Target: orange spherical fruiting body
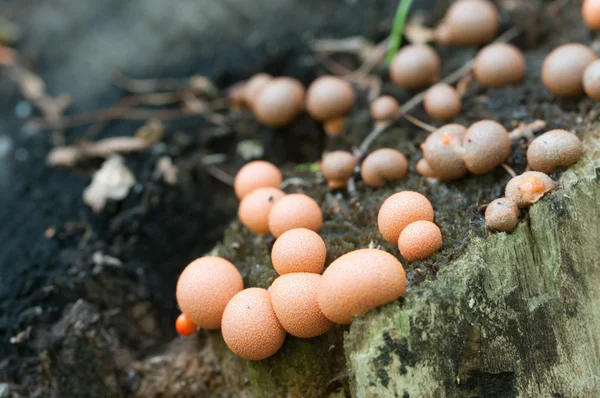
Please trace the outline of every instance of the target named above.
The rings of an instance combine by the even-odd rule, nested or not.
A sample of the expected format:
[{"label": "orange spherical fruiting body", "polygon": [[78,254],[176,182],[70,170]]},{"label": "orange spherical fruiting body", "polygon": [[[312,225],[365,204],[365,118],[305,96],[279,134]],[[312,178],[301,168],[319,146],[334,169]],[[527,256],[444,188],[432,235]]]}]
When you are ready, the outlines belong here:
[{"label": "orange spherical fruiting body", "polygon": [[204,329],[219,329],[223,312],[229,300],[237,293],[243,289],[243,280],[237,268],[230,262],[220,257],[206,256],[193,261],[183,270],[177,282],[176,293],[177,302],[181,310],[191,322]]},{"label": "orange spherical fruiting body", "polygon": [[255,189],[263,187],[268,187],[279,188],[283,180],[280,170],[274,165],[268,162],[259,160],[250,162],[243,166],[236,175],[234,181],[234,190],[237,196],[240,200],[246,195]]},{"label": "orange spherical fruiting body", "polygon": [[436,40],[442,44],[465,45],[477,45],[484,44],[492,40],[497,34],[500,28],[499,15],[498,11],[492,2],[485,0],[460,0],[453,3],[447,11],[442,22],[436,30]]},{"label": "orange spherical fruiting body", "polygon": [[462,106],[462,102],[460,96],[455,88],[444,83],[438,83],[427,90],[424,99],[424,107],[429,116],[437,120],[444,121],[449,121],[459,114]]},{"label": "orange spherical fruiting body", "polygon": [[321,335],[329,330],[334,324],[323,315],[318,304],[318,289],[322,276],[314,273],[289,273],[279,277],[274,281],[269,290],[272,306],[279,321],[285,330],[293,336],[301,338],[311,338]]},{"label": "orange spherical fruiting body", "polygon": [[486,87],[499,87],[507,85],[519,83],[524,77],[526,68],[526,62],[522,52],[518,48],[511,44],[501,43],[495,43],[487,46],[480,50],[475,59],[473,70],[475,76],[479,83]]},{"label": "orange spherical fruiting body", "polygon": [[328,180],[328,184],[331,189],[338,189],[343,187],[346,185],[347,181],[352,175],[357,164],[356,157],[350,153],[345,151],[335,151],[327,154],[323,159],[321,165],[321,171],[324,177]]},{"label": "orange spherical fruiting body", "polygon": [[274,78],[270,75],[265,73],[254,74],[250,79],[247,80],[245,86],[244,84],[243,98],[246,104],[250,107],[252,107],[257,96],[267,84],[269,82]]},{"label": "orange spherical fruiting body", "polygon": [[431,178],[435,178],[435,174],[431,168],[429,164],[425,158],[422,158],[417,162],[416,167],[416,171],[422,176]]},{"label": "orange spherical fruiting body", "polygon": [[576,96],[583,93],[583,77],[585,69],[597,58],[596,54],[588,47],[582,44],[574,43],[569,43],[561,46],[553,50],[545,59],[542,68],[542,80],[547,89],[557,96],[563,97]]},{"label": "orange spherical fruiting body", "polygon": [[238,216],[240,220],[248,229],[257,234],[265,234],[269,233],[268,220],[269,213],[276,202],[285,196],[284,192],[277,188],[267,187],[262,187],[254,190],[242,198],[238,210]]},{"label": "orange spherical fruiting body", "polygon": [[463,137],[463,160],[468,170],[472,173],[477,175],[486,174],[502,164],[506,160],[510,154],[511,146],[510,138],[506,129],[497,122],[489,120],[484,120],[475,123],[469,127]]},{"label": "orange spherical fruiting body", "polygon": [[441,249],[442,245],[442,235],[440,229],[433,222],[427,221],[415,221],[404,228],[400,234],[398,241],[398,247],[401,255],[408,261],[412,261],[420,259],[425,259]]},{"label": "orange spherical fruiting body", "polygon": [[596,60],[586,67],[583,77],[583,84],[585,93],[588,97],[597,101],[600,101],[600,60]]},{"label": "orange spherical fruiting body", "polygon": [[322,238],[314,231],[304,228],[295,228],[287,231],[280,235],[274,244],[271,253],[271,257],[274,268],[279,275],[302,272],[319,274],[322,270],[325,264],[326,258],[326,245]]},{"label": "orange spherical fruiting body", "polygon": [[186,315],[181,313],[176,320],[176,329],[178,333],[183,336],[188,336],[192,335],[196,333],[197,327]]},{"label": "orange spherical fruiting body", "polygon": [[535,171],[530,171],[522,174],[511,179],[508,183],[505,190],[505,196],[516,204],[520,208],[528,206],[536,202],[544,196],[548,192],[554,188],[554,183],[550,177],[544,173]]},{"label": "orange spherical fruiting body", "polygon": [[413,44],[402,47],[392,60],[389,69],[391,80],[396,84],[408,90],[417,90],[429,86],[439,79],[441,67],[441,61],[439,56],[435,50],[429,46],[424,44]]},{"label": "orange spherical fruiting body", "polygon": [[530,167],[534,170],[549,174],[554,173],[557,167],[567,167],[573,164],[580,158],[583,153],[583,146],[580,140],[576,135],[564,130],[551,130],[539,136],[530,143],[527,152],[527,160]]},{"label": "orange spherical fruiting body", "polygon": [[493,201],[487,206],[485,213],[485,221],[486,225],[490,230],[494,231],[510,233],[515,229],[518,219],[518,205],[509,199],[504,197],[505,198],[500,198]]},{"label": "orange spherical fruiting body", "polygon": [[401,263],[393,256],[385,251],[374,249],[360,249],[346,254],[335,260],[324,272],[318,289],[318,304],[325,317],[338,324],[350,324],[353,317],[362,315],[370,310],[398,299],[406,289],[406,275]]},{"label": "orange spherical fruiting body", "polygon": [[398,111],[399,107],[398,101],[393,97],[388,95],[384,95],[376,99],[371,103],[370,108],[371,117],[377,121],[385,121],[393,119],[397,116]]},{"label": "orange spherical fruiting body", "polygon": [[320,230],[323,222],[322,212],[318,204],[313,199],[306,195],[302,194],[290,194],[282,198],[274,205],[269,214],[268,222],[269,228],[274,237],[278,237],[286,231],[296,228],[306,228],[316,232]]},{"label": "orange spherical fruiting body", "polygon": [[382,148],[370,153],[363,162],[361,168],[361,176],[364,182],[369,186],[375,188],[383,186],[386,182],[401,179],[405,177],[408,169],[408,163],[405,156],[400,152],[394,149],[388,148]]},{"label": "orange spherical fruiting body", "polygon": [[582,6],[582,16],[585,23],[590,29],[596,30],[600,30],[600,0],[584,0]]},{"label": "orange spherical fruiting body", "polygon": [[[461,178],[468,174],[467,168],[463,160],[462,141],[466,128],[459,124],[448,124],[431,133],[422,145],[423,155],[430,171],[425,168],[425,164],[421,163],[417,170],[420,174],[428,176],[434,176],[441,180],[453,180]],[[430,175],[422,173],[429,173]]]},{"label": "orange spherical fruiting body", "polygon": [[434,218],[434,210],[429,200],[423,195],[419,193],[411,191],[404,191],[395,194],[386,199],[379,210],[378,217],[378,227],[380,232],[385,239],[392,243],[397,244],[400,234],[404,228],[413,222],[423,220],[432,222]]},{"label": "orange spherical fruiting body", "polygon": [[321,121],[326,121],[343,117],[350,111],[355,101],[355,96],[351,85],[346,81],[338,77],[332,76],[323,76],[316,79],[309,87],[306,94],[306,105],[308,113],[315,119]]},{"label": "orange spherical fruiting body", "polygon": [[302,111],[305,91],[303,86],[298,80],[287,77],[273,78],[266,84],[255,98],[252,109],[258,121],[263,124],[270,127],[282,127],[288,125],[295,120]]},{"label": "orange spherical fruiting body", "polygon": [[269,292],[261,288],[249,288],[238,293],[228,303],[223,314],[221,328],[224,341],[231,351],[242,358],[249,360],[262,360],[276,353],[282,346],[286,336],[286,332],[279,322],[272,306]]}]

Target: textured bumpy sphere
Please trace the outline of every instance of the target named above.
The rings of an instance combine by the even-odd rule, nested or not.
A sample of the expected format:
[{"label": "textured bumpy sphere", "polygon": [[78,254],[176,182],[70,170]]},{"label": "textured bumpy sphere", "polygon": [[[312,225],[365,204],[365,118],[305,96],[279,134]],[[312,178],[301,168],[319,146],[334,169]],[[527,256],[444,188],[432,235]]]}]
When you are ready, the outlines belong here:
[{"label": "textured bumpy sphere", "polygon": [[417,221],[410,224],[403,229],[399,237],[398,244],[400,253],[406,260],[411,261],[419,259],[425,259],[441,249],[442,245],[442,235],[440,229],[433,222],[427,221]]},{"label": "textured bumpy sphere", "polygon": [[274,281],[269,290],[272,305],[279,321],[285,330],[293,336],[303,338],[310,338],[318,336],[328,331],[334,324],[323,315],[318,304],[318,289],[322,276],[318,274],[310,273],[291,273],[279,277]]},{"label": "textured bumpy sphere", "polygon": [[485,213],[485,221],[486,225],[490,230],[494,231],[510,233],[515,229],[518,219],[518,206],[512,200],[505,198],[500,198],[493,201],[487,206]]},{"label": "textured bumpy sphere", "polygon": [[424,100],[424,107],[429,116],[437,120],[444,121],[448,121],[459,115],[462,105],[461,99],[456,89],[449,85],[442,83],[438,83],[433,86],[426,92]]},{"label": "textured bumpy sphere", "polygon": [[327,318],[338,324],[350,324],[353,317],[361,315],[370,310],[398,299],[406,289],[406,275],[401,263],[392,255],[381,250],[373,249],[361,249],[345,254],[334,261],[324,272],[318,290],[318,301],[320,309]]},{"label": "textured bumpy sphere", "polygon": [[306,228],[316,232],[320,230],[323,222],[322,212],[319,206],[313,199],[306,195],[302,194],[290,194],[281,199],[274,205],[269,214],[268,226],[271,232],[276,238],[287,231],[296,228]]},{"label": "textured bumpy sphere", "polygon": [[270,187],[279,188],[283,180],[282,174],[276,166],[266,161],[252,161],[243,166],[238,172],[234,180],[234,188],[236,195],[240,200],[247,194],[253,191],[254,189],[264,187]]},{"label": "textured bumpy sphere", "polygon": [[552,130],[539,136],[530,143],[527,153],[527,158],[529,166],[534,170],[549,174],[554,173],[557,167],[567,167],[572,165],[580,158],[583,153],[583,147],[581,142],[576,135],[564,130]]},{"label": "textured bumpy sphere", "polygon": [[434,83],[439,79],[441,66],[440,58],[436,51],[427,45],[421,44],[415,44],[403,47],[394,57],[391,62],[389,69],[390,76],[393,82],[402,87],[408,90],[417,90],[428,86]]},{"label": "textured bumpy sphere", "polygon": [[408,167],[408,163],[404,155],[400,152],[396,150],[388,148],[383,148],[375,151],[368,155],[362,163],[361,172],[361,176],[364,182],[369,186],[375,188],[381,187],[388,181],[392,181],[404,178],[407,172]]},{"label": "textured bumpy sphere", "polygon": [[286,336],[286,332],[279,322],[272,306],[269,291],[259,288],[249,288],[238,293],[228,303],[223,314],[221,329],[224,341],[232,352],[241,357],[248,360],[262,360],[276,353],[282,346]]},{"label": "textured bumpy sphere", "polygon": [[248,229],[257,234],[265,234],[269,233],[268,222],[268,216],[272,208],[277,201],[285,196],[284,192],[277,188],[267,187],[255,189],[241,200],[238,211],[238,215],[240,220]]},{"label": "textured bumpy sphere", "polygon": [[530,171],[522,174],[511,179],[508,183],[505,190],[505,196],[516,204],[520,208],[526,207],[536,202],[544,196],[548,192],[554,188],[554,183],[550,177],[544,173],[535,171]]},{"label": "textured bumpy sphere", "polygon": [[323,76],[318,78],[309,86],[306,96],[306,102],[307,110],[314,119],[321,121],[326,121],[339,118],[346,115],[350,111],[354,104],[355,98],[354,92],[351,85],[343,79],[333,76]]},{"label": "textured bumpy sphere", "polygon": [[496,43],[487,46],[480,50],[475,59],[473,71],[476,78],[483,86],[490,87],[499,87],[507,85],[519,83],[525,75],[526,63],[525,59],[521,51],[513,45],[502,43]]},{"label": "textured bumpy sphere", "polygon": [[[463,136],[467,129],[463,126],[459,124],[450,124],[441,127],[437,130],[429,135],[425,142],[421,146],[424,158],[430,170],[424,168],[426,164],[417,165],[420,174],[428,176],[434,176],[441,180],[455,180],[463,177],[469,173],[462,157],[462,144]],[[422,173],[429,173],[430,175]]]},{"label": "textured bumpy sphere", "polygon": [[219,329],[221,322],[221,318],[226,305],[233,296],[243,289],[243,280],[237,268],[231,262],[219,257],[206,256],[198,259],[189,264],[180,275],[176,288],[176,294],[177,302],[182,312],[198,327],[206,329]]},{"label": "textured bumpy sphere", "polygon": [[321,165],[321,171],[328,182],[329,187],[333,189],[338,189],[343,187],[347,184],[347,180],[351,177],[357,164],[356,157],[349,152],[343,151],[334,151],[327,154],[323,159]]},{"label": "textured bumpy sphere", "polygon": [[326,246],[322,238],[315,232],[311,230],[303,228],[296,228],[283,233],[275,242],[272,249],[271,255],[274,268],[279,275],[301,272],[314,273],[320,274],[325,264],[326,258]]},{"label": "textured bumpy sphere", "polygon": [[574,43],[570,43],[559,47],[552,51],[545,59],[542,69],[542,80],[544,84],[554,95],[562,97],[576,96],[583,93],[583,77],[585,69],[597,58],[594,52],[588,47],[582,44]]},{"label": "textured bumpy sphere", "polygon": [[397,244],[400,234],[405,227],[411,223],[422,220],[432,222],[434,218],[434,210],[429,200],[423,195],[419,193],[411,191],[403,191],[395,194],[386,199],[379,210],[378,217],[378,227],[380,232],[385,239],[392,243]]},{"label": "textured bumpy sphere", "polygon": [[489,120],[485,120],[474,123],[463,136],[463,148],[464,152],[463,159],[468,170],[472,173],[477,175],[486,174],[502,164],[506,160],[510,154],[511,146],[510,138],[506,129],[497,122]]}]

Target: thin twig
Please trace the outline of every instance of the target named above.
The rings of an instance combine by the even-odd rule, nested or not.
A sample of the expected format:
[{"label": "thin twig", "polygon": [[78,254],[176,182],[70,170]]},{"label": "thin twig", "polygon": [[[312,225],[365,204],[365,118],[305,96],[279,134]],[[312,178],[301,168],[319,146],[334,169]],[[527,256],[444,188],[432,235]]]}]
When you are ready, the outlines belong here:
[{"label": "thin twig", "polygon": [[501,166],[505,169],[510,176],[514,178],[515,177],[517,176],[516,172],[510,166],[505,163],[504,162]]},{"label": "thin twig", "polygon": [[221,182],[229,186],[233,186],[234,178],[234,177],[212,164],[205,164],[204,167],[208,174],[209,174]]},{"label": "thin twig", "polygon": [[437,130],[437,128],[420,120],[417,118],[407,113],[401,112],[399,112],[400,115],[408,121],[418,127],[430,132],[433,132]]},{"label": "thin twig", "polygon": [[[373,141],[395,121],[395,120],[385,122],[376,124],[374,129],[367,135],[356,151],[356,155],[362,157],[368,150]],[[441,81],[442,83],[453,84],[472,69],[474,59],[473,58]],[[405,114],[420,104],[421,104],[424,99],[426,92],[426,90],[417,94],[401,106],[398,113],[398,116]],[[515,26],[497,38],[493,43],[505,43],[517,37],[521,29]]]}]

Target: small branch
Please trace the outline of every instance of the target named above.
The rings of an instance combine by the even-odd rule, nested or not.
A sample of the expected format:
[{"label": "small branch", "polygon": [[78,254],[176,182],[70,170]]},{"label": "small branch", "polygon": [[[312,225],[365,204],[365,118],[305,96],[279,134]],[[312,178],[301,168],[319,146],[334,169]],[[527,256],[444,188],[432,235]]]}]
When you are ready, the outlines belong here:
[{"label": "small branch", "polygon": [[537,120],[533,122],[528,124],[521,123],[517,128],[508,133],[512,143],[513,142],[517,141],[522,138],[526,138],[528,141],[532,141],[535,137],[534,133],[540,131],[546,127],[546,122],[542,120]]},{"label": "small branch", "polygon": [[219,181],[229,186],[233,186],[234,181],[234,177],[212,164],[205,164],[204,167],[208,174],[209,174]]},{"label": "small branch", "polygon": [[418,127],[430,132],[433,132],[437,130],[437,128],[420,120],[417,118],[407,113],[399,111],[399,114],[408,121]]},{"label": "small branch", "polygon": [[500,166],[505,169],[510,176],[514,178],[515,177],[517,176],[516,172],[510,166],[505,163],[504,163]]}]

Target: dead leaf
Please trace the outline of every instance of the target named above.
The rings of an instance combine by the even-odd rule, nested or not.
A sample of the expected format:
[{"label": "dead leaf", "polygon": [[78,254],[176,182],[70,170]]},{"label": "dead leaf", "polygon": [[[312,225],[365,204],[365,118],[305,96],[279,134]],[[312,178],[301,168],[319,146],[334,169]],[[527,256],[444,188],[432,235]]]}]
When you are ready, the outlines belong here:
[{"label": "dead leaf", "polygon": [[104,208],[108,199],[117,200],[121,200],[126,197],[136,181],[135,177],[125,164],[122,157],[115,155],[106,160],[98,171],[94,175],[91,183],[84,191],[83,196],[84,202],[92,208],[94,212],[98,213]]}]

